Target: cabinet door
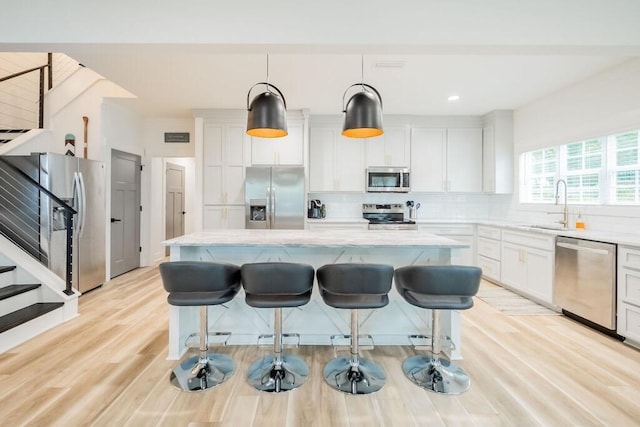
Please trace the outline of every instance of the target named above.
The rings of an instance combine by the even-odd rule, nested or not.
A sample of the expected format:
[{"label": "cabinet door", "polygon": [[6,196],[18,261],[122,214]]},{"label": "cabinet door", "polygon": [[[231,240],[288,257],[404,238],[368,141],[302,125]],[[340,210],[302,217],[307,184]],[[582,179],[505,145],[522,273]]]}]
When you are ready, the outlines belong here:
[{"label": "cabinet door", "polygon": [[224,131],[223,126],[206,124],[204,128],[203,159],[203,176],[204,180],[203,187],[203,200],[205,204],[211,204],[222,203],[223,195],[223,171],[222,167],[223,163],[223,147],[224,143],[223,136]]},{"label": "cabinet door", "polygon": [[515,288],[525,290],[527,277],[527,269],[524,260],[524,253],[519,246],[502,242],[501,281],[505,284]]},{"label": "cabinet door", "polygon": [[335,166],[334,159],[334,146],[337,130],[326,127],[312,127],[310,130],[309,153],[310,151],[309,166],[309,191],[313,192],[334,191],[335,182],[334,177],[334,170]]},{"label": "cabinet door", "polygon": [[303,126],[296,124],[292,125],[288,123],[288,135],[280,138],[267,138],[251,137],[251,157],[253,165],[303,165]]},{"label": "cabinet door", "polygon": [[410,139],[409,130],[405,127],[385,127],[385,164],[389,166],[399,166],[403,167],[410,166],[411,154]]},{"label": "cabinet door", "polygon": [[225,214],[226,218],[226,223],[225,225],[227,229],[245,229],[245,206],[225,206],[226,210]]},{"label": "cabinet door", "polygon": [[451,192],[482,192],[482,129],[478,128],[466,128],[464,129],[447,129],[447,190]]},{"label": "cabinet door", "polygon": [[546,251],[529,248],[524,253],[527,269],[527,275],[525,291],[545,302],[552,303],[553,293],[553,253]]},{"label": "cabinet door", "polygon": [[413,128],[411,131],[411,191],[444,191],[445,171],[445,159],[446,129]]},{"label": "cabinet door", "polygon": [[224,211],[224,206],[205,206],[203,214],[203,230],[214,229],[220,229],[224,228],[224,219],[223,215]]},{"label": "cabinet door", "polygon": [[365,188],[365,156],[364,154],[365,140],[360,138],[348,138],[338,134],[335,144],[334,152],[335,154],[334,160],[335,186],[335,191],[349,191],[364,192]]},{"label": "cabinet door", "polygon": [[283,138],[278,138],[277,145],[277,164],[284,165],[304,165],[303,140],[303,124],[288,124],[288,135]]},{"label": "cabinet door", "polygon": [[482,160],[483,177],[482,184],[482,191],[489,193],[495,193],[496,188],[496,184],[495,180],[496,176],[495,169],[495,151],[494,130],[494,126],[488,126],[483,128],[482,135],[482,145],[483,149]]}]

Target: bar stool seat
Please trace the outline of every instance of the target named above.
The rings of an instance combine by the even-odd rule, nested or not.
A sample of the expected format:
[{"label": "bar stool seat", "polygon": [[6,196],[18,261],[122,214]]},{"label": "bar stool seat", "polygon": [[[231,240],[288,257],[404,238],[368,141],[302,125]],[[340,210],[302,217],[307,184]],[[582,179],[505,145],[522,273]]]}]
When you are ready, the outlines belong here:
[{"label": "bar stool seat", "polygon": [[324,379],[332,388],[349,394],[369,394],[377,391],[385,384],[386,376],[382,367],[373,361],[359,356],[358,317],[358,309],[371,309],[382,308],[388,304],[388,293],[391,288],[394,270],[391,265],[371,264],[345,263],[324,265],[317,270],[317,276],[321,295],[325,303],[334,308],[351,310],[350,357],[339,357],[335,358],[325,365],[323,372]]},{"label": "bar stool seat", "polygon": [[178,261],[172,262],[160,263],[159,268],[164,288],[169,293],[167,299],[169,304],[175,306],[200,306],[199,355],[190,357],[186,356],[173,370],[170,377],[171,384],[177,388],[189,392],[200,391],[215,387],[225,381],[233,374],[235,367],[233,360],[226,355],[208,352],[208,306],[222,304],[232,300],[240,289],[240,267],[230,264],[195,261]]},{"label": "bar stool seat", "polygon": [[459,394],[470,389],[470,379],[463,369],[445,357],[441,357],[441,349],[440,310],[462,310],[471,308],[473,304],[473,297],[478,291],[482,273],[481,268],[469,266],[441,265],[427,266],[403,266],[395,270],[395,281],[396,287],[401,296],[409,303],[418,307],[432,310],[431,352],[429,356],[417,355],[406,359],[403,363],[403,371],[408,378],[417,385],[431,391],[446,394]]},{"label": "bar stool seat", "polygon": [[288,354],[283,354],[282,308],[297,307],[307,304],[311,298],[314,278],[314,269],[310,265],[293,263],[277,262],[247,263],[241,267],[242,284],[245,290],[245,300],[248,305],[257,308],[274,308],[274,349],[273,354],[256,361],[249,367],[247,381],[256,389],[267,392],[282,392],[292,390],[302,385],[308,377],[309,369],[306,363],[298,357]]}]

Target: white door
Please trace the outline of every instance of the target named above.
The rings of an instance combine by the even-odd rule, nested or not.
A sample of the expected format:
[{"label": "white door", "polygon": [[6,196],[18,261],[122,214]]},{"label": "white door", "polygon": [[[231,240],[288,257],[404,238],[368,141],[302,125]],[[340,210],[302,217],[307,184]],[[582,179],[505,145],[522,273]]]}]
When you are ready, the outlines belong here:
[{"label": "white door", "polygon": [[112,149],[111,160],[111,251],[110,278],[115,277],[139,267],[140,263],[140,169],[141,161],[140,156]]},{"label": "white door", "polygon": [[[185,167],[170,163],[166,163],[165,170],[166,193],[165,206],[165,240],[184,235],[184,216],[186,212],[184,210],[184,195],[185,187],[184,183],[185,175]],[[166,255],[169,255],[169,247],[166,247]]]}]

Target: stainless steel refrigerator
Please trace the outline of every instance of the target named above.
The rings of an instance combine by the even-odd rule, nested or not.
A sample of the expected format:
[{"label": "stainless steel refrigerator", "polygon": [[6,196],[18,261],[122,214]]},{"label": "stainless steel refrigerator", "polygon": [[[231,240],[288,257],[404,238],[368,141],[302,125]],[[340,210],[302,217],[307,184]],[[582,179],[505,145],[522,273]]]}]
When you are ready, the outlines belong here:
[{"label": "stainless steel refrigerator", "polygon": [[273,166],[271,167],[247,167],[245,177],[245,224],[247,229],[304,229],[305,204],[304,197],[304,168],[292,166]]},{"label": "stainless steel refrigerator", "polygon": [[[106,208],[105,185],[105,170],[103,162],[96,161],[53,153],[32,154],[28,163],[35,169],[27,172],[38,179],[41,185],[78,211],[73,220],[72,284],[74,288],[83,293],[99,286],[104,282],[106,273],[105,236],[105,212]],[[41,251],[47,255],[49,269],[62,278],[66,278],[66,231],[63,211],[47,197],[42,197],[40,201],[40,239]]]}]

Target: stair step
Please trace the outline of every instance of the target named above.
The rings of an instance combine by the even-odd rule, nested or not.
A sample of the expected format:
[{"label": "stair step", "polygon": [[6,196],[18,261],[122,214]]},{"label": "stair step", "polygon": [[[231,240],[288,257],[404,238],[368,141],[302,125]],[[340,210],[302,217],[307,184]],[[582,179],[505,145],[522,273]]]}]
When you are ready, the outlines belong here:
[{"label": "stair step", "polygon": [[0,333],[4,332],[38,317],[63,306],[65,303],[60,302],[56,303],[37,303],[0,317]]},{"label": "stair step", "polygon": [[12,271],[16,269],[16,266],[0,266],[0,273],[3,273]]},{"label": "stair step", "polygon": [[22,285],[11,285],[4,287],[0,288],[0,300],[3,300],[38,288],[42,285],[38,284],[24,284]]}]

